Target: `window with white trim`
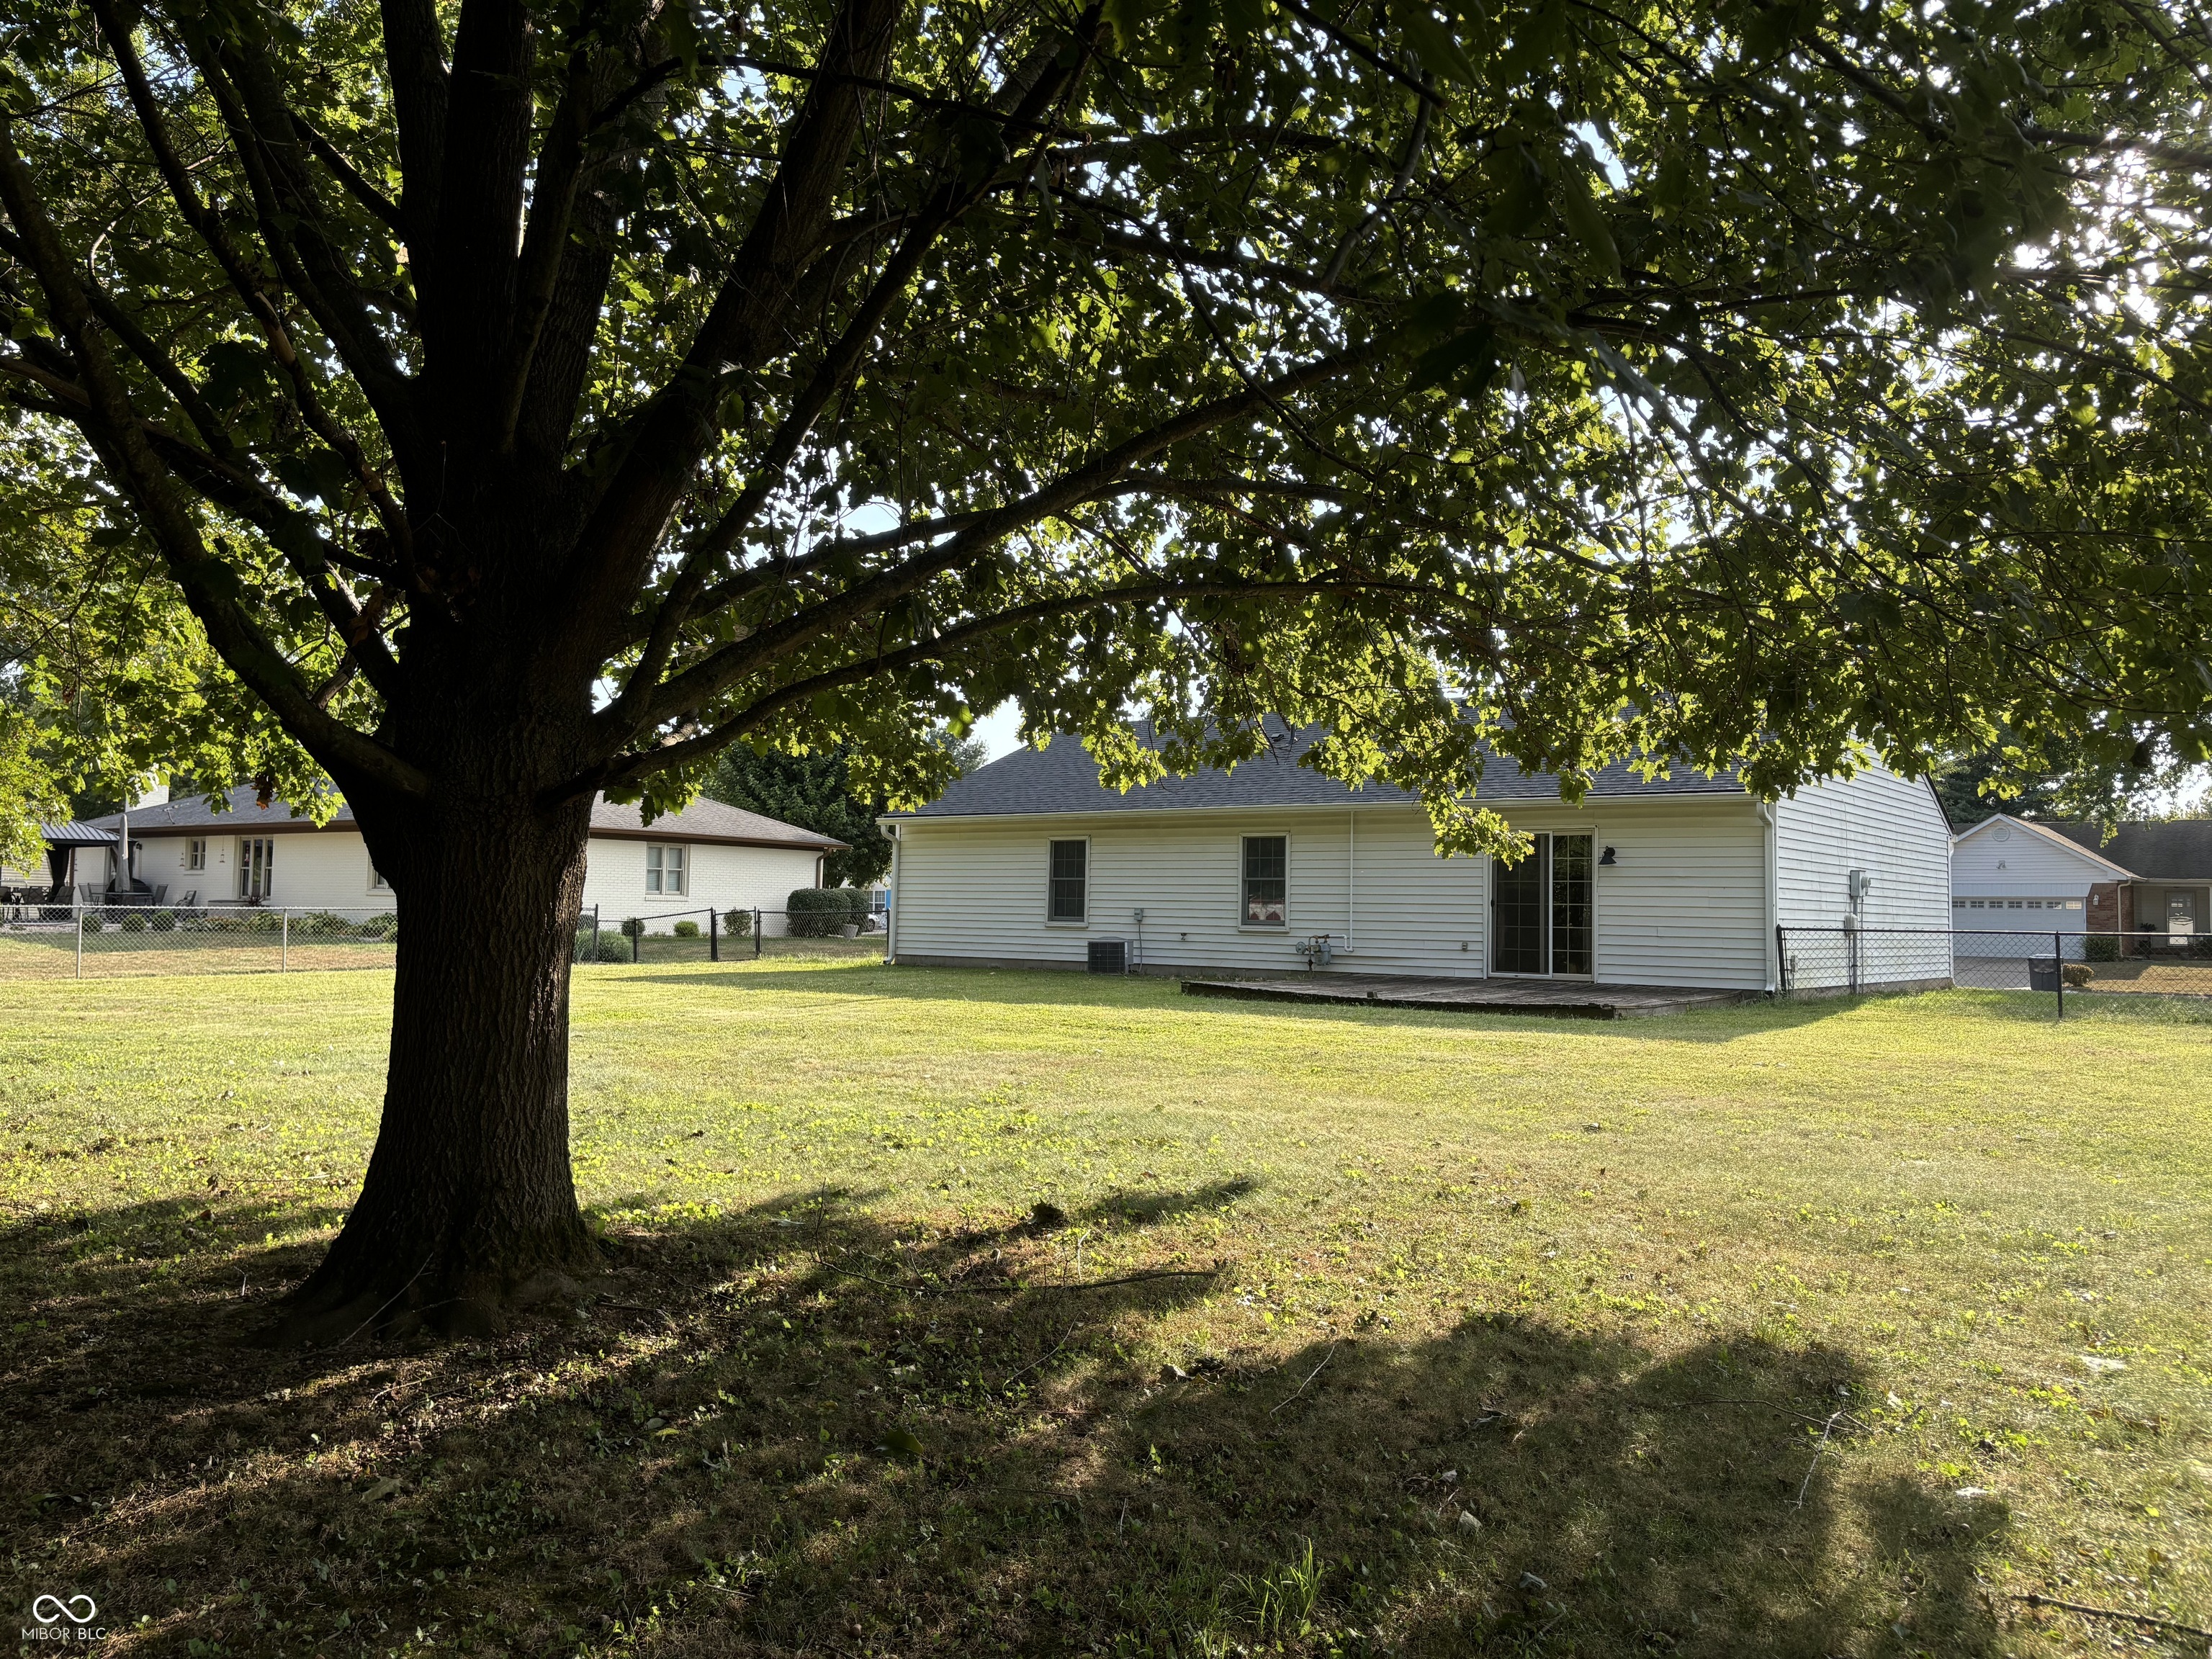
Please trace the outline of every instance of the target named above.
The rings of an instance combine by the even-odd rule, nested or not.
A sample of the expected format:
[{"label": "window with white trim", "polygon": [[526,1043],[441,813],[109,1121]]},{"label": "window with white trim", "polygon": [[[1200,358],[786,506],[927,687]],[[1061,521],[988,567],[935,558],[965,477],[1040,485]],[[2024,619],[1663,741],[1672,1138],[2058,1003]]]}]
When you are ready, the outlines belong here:
[{"label": "window with white trim", "polygon": [[684,895],[687,890],[686,848],[681,845],[649,844],[647,848],[646,890],[648,894]]},{"label": "window with white trim", "polygon": [[373,893],[386,893],[391,891],[390,882],[375,866],[372,859],[368,866],[368,890]]},{"label": "window with white trim", "polygon": [[204,872],[207,866],[207,841],[203,838],[187,839],[185,848],[185,868],[193,872]]},{"label": "window with white trim", "polygon": [[1243,925],[1251,927],[1282,927],[1286,925],[1287,896],[1287,837],[1281,836],[1259,836],[1243,838]]},{"label": "window with white trim", "polygon": [[1080,923],[1087,921],[1088,841],[1077,838],[1052,840],[1048,847],[1048,921],[1061,923]]}]

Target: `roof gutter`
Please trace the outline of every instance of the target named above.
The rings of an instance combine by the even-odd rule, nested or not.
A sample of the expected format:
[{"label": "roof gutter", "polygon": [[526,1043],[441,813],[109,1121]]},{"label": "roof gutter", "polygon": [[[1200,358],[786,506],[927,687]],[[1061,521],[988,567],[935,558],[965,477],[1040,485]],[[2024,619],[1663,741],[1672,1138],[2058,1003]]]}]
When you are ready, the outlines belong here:
[{"label": "roof gutter", "polygon": [[[918,813],[878,818],[879,828],[896,823],[951,823],[981,821],[1011,821],[1060,817],[1137,817],[1204,813],[1327,812],[1343,807],[1396,807],[1419,811],[1422,803],[1411,799],[1401,801],[1360,801],[1206,805],[1147,805],[1131,807],[1058,808],[1030,811]],[[1583,800],[1627,805],[1654,799],[1730,800],[1747,798],[1736,791],[1705,789],[1662,790],[1649,789],[1629,793],[1587,793]],[[1583,809],[1556,799],[1520,798],[1481,799],[1479,796],[1475,804],[1503,811],[1516,809],[1577,811]]]}]

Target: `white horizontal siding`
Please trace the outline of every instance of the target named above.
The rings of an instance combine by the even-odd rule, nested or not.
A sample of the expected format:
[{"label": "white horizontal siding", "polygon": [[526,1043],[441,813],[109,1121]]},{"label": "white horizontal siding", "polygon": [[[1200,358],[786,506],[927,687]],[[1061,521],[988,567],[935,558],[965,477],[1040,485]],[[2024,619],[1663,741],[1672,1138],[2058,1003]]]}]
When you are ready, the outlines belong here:
[{"label": "white horizontal siding", "polygon": [[2043,898],[2085,899],[2093,883],[2119,879],[2116,873],[2081,851],[2057,844],[2039,831],[1994,822],[1969,832],[1954,844],[1952,862],[1952,894],[1957,897]]},{"label": "white horizontal siding", "polygon": [[[1488,863],[1480,859],[1437,859],[1427,817],[1416,807],[1360,807],[1335,810],[1292,809],[1049,816],[1017,819],[912,819],[902,825],[896,899],[896,948],[902,957],[1081,964],[1091,938],[1141,939],[1141,963],[1152,969],[1293,970],[1304,966],[1294,941],[1326,932],[1340,952],[1333,965],[1348,972],[1478,976],[1488,971]],[[1731,797],[1604,804],[1588,811],[1507,809],[1516,828],[1594,835],[1597,845],[1615,844],[1619,864],[1595,872],[1593,965],[1599,981],[1758,989],[1765,982],[1765,897],[1761,828],[1747,799]],[[1290,838],[1288,926],[1279,933],[1238,927],[1242,836],[1279,833]],[[1090,841],[1090,916],[1081,927],[1045,921],[1048,846],[1053,839],[1079,836]]]},{"label": "white horizontal siding", "polygon": [[[1875,764],[1847,780],[1832,780],[1807,787],[1776,803],[1777,921],[1786,929],[1810,930],[1790,951],[1797,963],[1792,983],[1804,988],[1844,983],[1850,972],[1839,931],[1850,911],[1849,872],[1864,869],[1873,883],[1857,915],[1864,928],[1948,930],[1952,924],[1949,829],[1928,786]],[[1898,939],[1866,941],[1860,976],[1862,983],[1946,977],[1950,972],[1948,938]]]},{"label": "white horizontal siding", "polygon": [[[656,918],[707,909],[755,908],[781,913],[792,890],[815,884],[817,855],[805,850],[685,843],[690,866],[685,895],[647,895],[645,890],[646,842],[594,836],[588,842],[584,906],[598,906],[609,927],[627,917]],[[270,904],[296,908],[397,910],[396,895],[371,885],[371,860],[358,830],[274,833]],[[167,886],[167,902],[180,904],[187,893],[197,891],[199,904],[226,903],[237,899],[240,833],[205,832],[206,868],[187,869],[189,836],[144,837],[137,862],[139,877],[151,887]],[[764,917],[765,930],[773,936],[785,931],[780,915]]]},{"label": "white horizontal siding", "polygon": [[1597,855],[1612,845],[1618,862],[1595,870],[1594,975],[1601,982],[1758,990],[1767,984],[1765,830],[1748,797],[1729,796],[1595,804],[1585,816]]}]

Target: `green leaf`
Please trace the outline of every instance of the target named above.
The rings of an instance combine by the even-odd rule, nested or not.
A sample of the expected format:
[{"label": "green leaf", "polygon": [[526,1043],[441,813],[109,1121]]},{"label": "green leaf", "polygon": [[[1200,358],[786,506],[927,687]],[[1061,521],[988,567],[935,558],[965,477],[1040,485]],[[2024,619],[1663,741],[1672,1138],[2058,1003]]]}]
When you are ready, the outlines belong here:
[{"label": "green leaf", "polygon": [[917,1460],[924,1456],[925,1448],[919,1437],[908,1429],[895,1426],[885,1431],[878,1443],[880,1449],[896,1455]]},{"label": "green leaf", "polygon": [[1486,321],[1427,349],[1416,360],[1408,390],[1417,392],[1457,380],[1469,396],[1485,388],[1498,368],[1494,327]]},{"label": "green leaf", "polygon": [[1395,10],[1401,27],[1424,67],[1436,76],[1477,87],[1482,77],[1447,27],[1437,20],[1424,0],[1399,0]]},{"label": "green leaf", "polygon": [[1159,0],[1104,0],[1101,17],[1111,30],[1117,51],[1127,52],[1133,46],[1145,25],[1164,9]]},{"label": "green leaf", "polygon": [[1589,261],[1612,280],[1618,282],[1621,275],[1620,257],[1605,215],[1595,198],[1587,167],[1587,154],[1578,145],[1560,169],[1560,213]]}]

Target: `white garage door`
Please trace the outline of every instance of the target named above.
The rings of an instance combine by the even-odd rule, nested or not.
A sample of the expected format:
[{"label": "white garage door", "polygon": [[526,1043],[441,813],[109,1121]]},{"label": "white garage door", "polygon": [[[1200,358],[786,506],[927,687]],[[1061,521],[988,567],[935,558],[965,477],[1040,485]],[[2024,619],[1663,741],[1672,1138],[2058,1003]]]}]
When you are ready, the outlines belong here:
[{"label": "white garage door", "polygon": [[2011,897],[1983,898],[1954,898],[1953,925],[1958,934],[1954,945],[1956,953],[2005,956],[2031,953],[2030,942],[2003,937],[2017,933],[2078,933],[2086,924],[2082,899]]}]

